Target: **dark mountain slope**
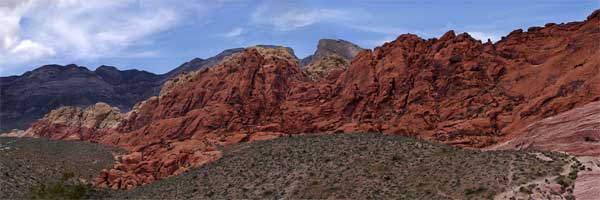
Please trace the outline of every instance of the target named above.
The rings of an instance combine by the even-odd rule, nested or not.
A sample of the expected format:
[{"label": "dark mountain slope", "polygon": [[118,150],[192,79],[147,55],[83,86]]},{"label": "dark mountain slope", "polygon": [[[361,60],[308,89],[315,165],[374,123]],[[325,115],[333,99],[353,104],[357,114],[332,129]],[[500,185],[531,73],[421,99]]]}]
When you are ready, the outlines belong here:
[{"label": "dark mountain slope", "polygon": [[142,100],[158,92],[158,88],[161,84],[159,76],[145,71],[131,70],[120,71],[114,67],[102,66],[93,71],[81,66],[73,65],[62,66],[58,65],[47,65],[21,75],[0,79],[2,85],[0,97],[1,108],[0,119],[1,132],[16,128],[21,129],[27,128],[29,124],[51,110],[66,105],[85,107],[100,102],[105,102],[124,110],[130,109],[134,103]]},{"label": "dark mountain slope", "polygon": [[216,64],[225,57],[243,50],[243,48],[227,49],[216,56],[205,59],[196,58],[183,64],[167,73],[160,75],[138,70],[120,70],[112,66],[100,66],[94,71],[73,64],[64,66],[58,65],[46,65],[18,76],[0,77],[0,133],[9,131],[13,129],[26,129],[33,122],[52,110],[62,106],[70,106],[85,107],[100,102],[104,102],[119,108],[124,111],[129,110],[136,103],[158,94],[164,82],[184,72],[193,71]]}]

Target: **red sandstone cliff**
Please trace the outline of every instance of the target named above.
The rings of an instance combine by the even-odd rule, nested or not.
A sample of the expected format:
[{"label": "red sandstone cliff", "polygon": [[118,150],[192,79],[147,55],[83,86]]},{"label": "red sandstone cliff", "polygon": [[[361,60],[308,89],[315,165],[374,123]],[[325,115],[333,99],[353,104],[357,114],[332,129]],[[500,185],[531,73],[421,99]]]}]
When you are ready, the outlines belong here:
[{"label": "red sandstone cliff", "polygon": [[[224,60],[218,65],[176,78],[160,96],[151,98],[139,104],[113,129],[95,129],[95,137],[91,141],[123,147],[134,152],[122,158],[119,164],[101,174],[96,185],[116,188],[129,188],[173,175],[219,158],[218,146],[248,141],[274,138],[292,134],[346,132],[380,132],[414,137],[466,147],[483,147],[517,137],[526,126],[541,119],[558,114],[600,99],[600,30],[600,11],[595,11],[586,21],[563,24],[548,24],[544,27],[533,27],[525,31],[516,30],[495,44],[479,42],[466,34],[455,35],[451,30],[440,38],[426,40],[410,34],[401,35],[394,41],[377,48],[360,52],[345,71],[335,71],[319,82],[313,82],[301,71],[297,60],[284,49],[249,48]],[[42,136],[63,139],[74,133],[68,126],[50,126],[52,122],[41,118],[31,129],[46,131]]]}]

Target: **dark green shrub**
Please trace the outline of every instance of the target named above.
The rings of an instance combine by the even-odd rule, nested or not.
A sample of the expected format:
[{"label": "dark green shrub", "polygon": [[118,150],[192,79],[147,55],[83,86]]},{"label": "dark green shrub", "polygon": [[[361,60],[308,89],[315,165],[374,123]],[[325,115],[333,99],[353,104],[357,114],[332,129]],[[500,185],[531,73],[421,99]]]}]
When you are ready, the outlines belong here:
[{"label": "dark green shrub", "polygon": [[74,177],[74,174],[67,172],[57,181],[52,181],[47,183],[43,183],[36,187],[31,190],[30,194],[27,199],[37,200],[38,199],[58,200],[59,199],[85,199],[88,197],[89,187],[86,185],[79,183],[68,183],[69,180]]}]

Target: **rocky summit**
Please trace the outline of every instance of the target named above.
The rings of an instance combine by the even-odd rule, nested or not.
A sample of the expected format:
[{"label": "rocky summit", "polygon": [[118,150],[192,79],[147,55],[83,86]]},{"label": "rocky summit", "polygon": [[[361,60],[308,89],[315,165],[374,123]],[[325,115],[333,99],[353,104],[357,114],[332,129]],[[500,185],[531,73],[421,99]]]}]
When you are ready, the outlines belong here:
[{"label": "rocky summit", "polygon": [[[297,59],[285,48],[250,47],[225,58],[217,65],[179,76],[158,96],[151,97],[139,103],[121,119],[118,125],[105,128],[93,129],[90,139],[82,139],[123,148],[132,152],[124,156],[110,169],[104,170],[95,181],[95,186],[127,189],[182,173],[189,169],[217,160],[223,156],[219,147],[245,142],[283,137],[297,134],[373,132],[412,137],[468,148],[483,148],[517,138],[529,124],[600,100],[600,54],[598,25],[600,21],[600,11],[596,11],[584,21],[532,27],[526,30],[516,30],[495,43],[476,40],[467,33],[457,34],[451,30],[439,38],[423,39],[411,34],[403,34],[396,39],[372,50],[361,50],[352,60],[347,67],[328,74],[326,79],[313,80],[301,68]],[[56,127],[49,118],[42,118],[32,126],[28,133],[51,128],[53,130],[36,136],[58,139],[76,138],[79,133],[67,123]]]},{"label": "rocky summit", "polygon": [[314,54],[299,61],[305,72],[311,80],[316,80],[321,78],[325,78],[334,71],[339,70],[343,70],[347,68],[351,60],[363,49],[357,45],[344,40],[322,39],[318,41],[317,49]]}]

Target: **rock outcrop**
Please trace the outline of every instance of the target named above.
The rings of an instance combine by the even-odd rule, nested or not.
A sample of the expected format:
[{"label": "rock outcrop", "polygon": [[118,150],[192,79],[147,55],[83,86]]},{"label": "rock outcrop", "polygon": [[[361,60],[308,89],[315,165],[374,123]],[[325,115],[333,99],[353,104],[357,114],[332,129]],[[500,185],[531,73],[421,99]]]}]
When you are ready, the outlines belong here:
[{"label": "rock outcrop", "polygon": [[61,107],[52,111],[44,116],[42,119],[34,123],[31,128],[24,132],[24,136],[39,137],[49,137],[54,139],[71,140],[91,140],[99,135],[95,134],[102,130],[116,129],[123,120],[123,115],[118,108],[112,107],[105,103],[97,103],[84,109],[72,106]]},{"label": "rock outcrop", "polygon": [[[221,157],[218,147],[243,142],[289,136],[293,134],[375,132],[421,138],[462,147],[481,148],[518,137],[522,129],[535,122],[587,104],[600,99],[600,54],[598,25],[600,21],[596,16],[585,21],[534,27],[525,32],[520,30],[514,31],[497,43],[483,43],[465,33],[457,35],[451,30],[438,39],[422,39],[415,35],[405,34],[392,41],[374,49],[361,51],[352,61],[346,70],[330,74],[327,81],[313,82],[301,69],[297,60],[285,48],[267,49],[258,47],[250,48],[229,57],[214,67],[199,70],[158,97],[152,97],[141,103],[123,119],[117,128],[97,130],[96,135],[91,141],[118,146],[134,152],[111,169],[104,171],[96,182],[98,186],[126,189],[176,174]],[[78,133],[63,128],[64,132],[53,132],[43,136],[55,138]]]},{"label": "rock outcrop", "polygon": [[356,45],[347,41],[343,40],[321,39],[318,43],[317,49],[314,54],[305,58],[300,61],[301,66],[310,79],[314,81],[328,76],[332,72],[338,70],[343,70],[347,68],[351,60],[363,49]]},{"label": "rock outcrop", "polygon": [[331,55],[336,55],[340,57],[345,60],[351,61],[359,52],[364,49],[357,45],[350,42],[344,40],[326,39],[322,39],[318,41],[317,49],[314,54],[302,59],[300,62],[301,66],[304,66],[316,60],[319,60],[327,57]]}]

